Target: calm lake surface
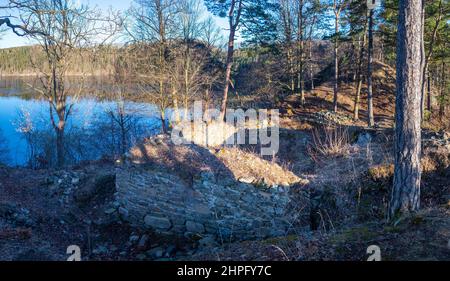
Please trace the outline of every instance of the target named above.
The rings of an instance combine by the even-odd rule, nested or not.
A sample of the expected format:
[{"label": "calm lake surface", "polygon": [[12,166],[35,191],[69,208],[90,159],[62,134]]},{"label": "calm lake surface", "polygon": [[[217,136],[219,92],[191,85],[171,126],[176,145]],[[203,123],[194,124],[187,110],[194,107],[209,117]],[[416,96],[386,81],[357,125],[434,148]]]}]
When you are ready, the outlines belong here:
[{"label": "calm lake surface", "polygon": [[[41,126],[38,124],[49,124],[49,104],[44,100],[29,86],[30,82],[30,78],[13,77],[0,77],[0,145],[7,155],[6,160],[6,164],[13,166],[22,166],[27,163],[28,155],[28,145],[23,135],[18,130],[18,124],[22,112],[28,112],[34,126]],[[90,94],[79,100],[74,107],[73,112],[69,118],[68,123],[68,128],[75,126],[79,128],[88,130],[94,126],[100,116],[108,117],[108,111],[117,109],[117,103],[113,101],[104,101],[89,97]],[[135,136],[136,138],[147,136],[157,131],[160,127],[158,113],[156,107],[150,104],[126,101],[125,105],[137,118],[142,127],[148,127],[148,131],[141,136]],[[93,87],[103,91],[111,86],[106,82],[97,82],[93,84],[88,87],[91,92]],[[92,159],[80,159],[83,160],[94,160]],[[94,91],[91,96],[95,96]]]}]

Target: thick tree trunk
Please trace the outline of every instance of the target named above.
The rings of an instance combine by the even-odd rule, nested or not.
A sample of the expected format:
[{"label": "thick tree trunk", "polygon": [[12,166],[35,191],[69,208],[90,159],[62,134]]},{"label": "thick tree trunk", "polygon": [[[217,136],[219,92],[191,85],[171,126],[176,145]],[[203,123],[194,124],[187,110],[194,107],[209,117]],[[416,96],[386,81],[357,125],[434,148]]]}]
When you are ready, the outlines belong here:
[{"label": "thick tree trunk", "polygon": [[395,166],[394,181],[389,210],[389,218],[393,219],[399,214],[418,210],[420,205],[420,192],[421,170],[420,158],[421,150],[421,111],[422,55],[422,35],[421,37],[422,22],[417,20],[421,18],[422,10],[422,5],[420,1],[400,0],[399,5],[399,19],[397,39],[397,82],[396,113],[395,144]]},{"label": "thick tree trunk", "polygon": [[368,55],[368,64],[367,73],[368,95],[368,126],[372,128],[375,124],[374,120],[373,103],[373,86],[372,75],[373,53],[373,16],[374,12],[372,8],[369,12],[369,32]]}]

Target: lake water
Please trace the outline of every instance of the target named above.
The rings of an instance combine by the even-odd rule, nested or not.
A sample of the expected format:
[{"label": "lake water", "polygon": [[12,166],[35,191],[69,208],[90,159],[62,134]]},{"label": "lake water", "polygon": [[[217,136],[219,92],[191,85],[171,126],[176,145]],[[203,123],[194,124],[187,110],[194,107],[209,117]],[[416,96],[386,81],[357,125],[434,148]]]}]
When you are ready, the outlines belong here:
[{"label": "lake water", "polygon": [[[21,112],[28,112],[34,126],[41,126],[40,124],[49,124],[49,106],[47,102],[40,98],[38,94],[33,92],[29,86],[26,78],[0,78],[0,145],[7,155],[6,159],[7,164],[13,166],[21,166],[26,164],[29,155],[27,142],[22,134],[17,130]],[[98,116],[103,116],[108,117],[107,111],[117,109],[117,103],[113,101],[103,101],[93,98],[86,97],[80,99],[76,104],[72,113],[68,121],[68,128],[76,126],[78,128],[92,129],[98,121]],[[125,105],[127,109],[131,109],[142,127],[147,127],[149,131],[133,137],[138,138],[153,133],[160,128],[158,115],[156,107],[150,104],[126,101]],[[101,84],[106,86],[104,89],[110,85]],[[91,159],[79,159],[82,160],[93,160]]]}]

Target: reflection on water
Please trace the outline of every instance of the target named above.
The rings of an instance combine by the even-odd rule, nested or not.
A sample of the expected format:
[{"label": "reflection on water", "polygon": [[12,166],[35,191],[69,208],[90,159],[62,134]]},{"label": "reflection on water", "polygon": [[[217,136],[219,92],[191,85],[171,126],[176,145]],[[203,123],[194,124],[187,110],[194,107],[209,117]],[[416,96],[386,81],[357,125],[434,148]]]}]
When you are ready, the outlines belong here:
[{"label": "reflection on water", "polygon": [[[29,115],[35,131],[47,131],[51,134],[51,129],[49,121],[49,110],[48,103],[37,95],[30,86],[37,82],[33,79],[19,77],[21,78],[0,78],[0,162],[3,158],[7,158],[7,164],[12,166],[28,164],[30,153],[30,145],[22,134],[17,130],[20,119],[25,111]],[[77,160],[90,160],[101,157],[100,152],[92,151],[96,148],[87,145],[102,139],[114,142],[116,138],[111,131],[116,130],[111,126],[104,126],[111,123],[111,112],[117,111],[117,103],[113,100],[97,100],[91,96],[101,96],[101,92],[107,91],[112,88],[111,84],[95,79],[86,84],[86,91],[91,93],[83,96],[75,106],[67,125],[67,134],[79,145],[83,145],[85,150],[81,154],[81,148],[77,147]],[[129,128],[129,140],[127,144],[154,133],[159,129],[159,121],[156,107],[150,104],[126,101],[125,107],[130,118],[133,122],[133,128]],[[92,139],[82,139],[88,131]],[[103,148],[105,144],[98,143]],[[101,135],[91,136],[95,133]]]}]

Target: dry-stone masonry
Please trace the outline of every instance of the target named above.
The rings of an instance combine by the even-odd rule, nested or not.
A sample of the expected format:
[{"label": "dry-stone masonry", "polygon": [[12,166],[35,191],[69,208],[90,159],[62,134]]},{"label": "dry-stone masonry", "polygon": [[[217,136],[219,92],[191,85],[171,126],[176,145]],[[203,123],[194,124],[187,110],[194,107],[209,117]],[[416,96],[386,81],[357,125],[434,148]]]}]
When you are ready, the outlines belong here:
[{"label": "dry-stone masonry", "polygon": [[116,177],[117,199],[121,205],[119,211],[123,218],[135,225],[148,228],[163,234],[191,236],[196,235],[207,236],[214,235],[217,239],[234,240],[261,238],[284,235],[303,222],[303,216],[308,213],[306,200],[302,201],[303,196],[293,196],[293,189],[300,189],[304,187],[278,187],[264,188],[233,180],[215,177],[211,172],[203,172],[194,178],[192,184],[187,184],[178,176],[164,171],[146,167],[146,165],[124,164],[117,167]]}]

